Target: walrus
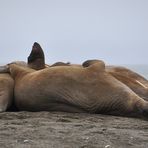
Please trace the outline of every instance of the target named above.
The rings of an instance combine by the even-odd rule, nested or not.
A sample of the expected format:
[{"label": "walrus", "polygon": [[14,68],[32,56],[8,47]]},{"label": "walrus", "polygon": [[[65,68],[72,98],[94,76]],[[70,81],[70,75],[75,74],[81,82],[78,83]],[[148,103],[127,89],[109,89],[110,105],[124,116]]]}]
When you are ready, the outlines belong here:
[{"label": "walrus", "polygon": [[[14,102],[13,90],[14,88],[14,81],[10,74],[8,74],[8,68],[5,67],[7,66],[0,66],[0,112],[3,112],[7,110],[10,111],[17,111],[17,109]],[[23,61],[16,61],[12,63],[17,63],[19,65],[27,67],[27,66],[31,68],[36,69],[36,70],[41,69],[46,67],[44,60],[44,51],[43,53],[42,49],[39,44],[35,42],[32,47],[32,50],[28,58],[28,63],[27,63]]]},{"label": "walrus", "polygon": [[[133,90],[133,91],[145,100],[147,100],[148,102],[148,80],[146,79],[142,76],[135,72],[125,67],[117,66],[106,66],[105,68],[106,72],[110,74],[123,83]],[[84,65],[82,66],[86,67],[92,64],[93,63],[94,63],[98,60],[88,60],[82,64]]]},{"label": "walrus", "polygon": [[[8,110],[9,111],[17,111],[17,108],[15,107],[14,100],[13,92],[14,88],[14,81],[10,74],[8,72],[8,68],[5,66],[0,66],[0,112],[3,112]],[[25,62],[21,61],[15,61],[15,63],[17,63],[19,65],[23,66],[27,66],[27,64]]]},{"label": "walrus", "polygon": [[142,76],[135,72],[125,67],[117,66],[106,66],[106,71],[120,81],[125,84],[130,88],[137,94],[145,100],[147,100],[148,102],[148,80]]},{"label": "walrus", "polygon": [[13,99],[13,95],[14,81],[10,75],[5,73],[4,74],[0,74],[0,112],[4,112],[5,111],[11,106]]},{"label": "walrus", "polygon": [[148,102],[141,98],[128,87],[105,71],[105,62],[98,60],[88,66],[81,67],[75,66],[59,66],[47,68],[37,71],[32,69],[28,67],[23,67],[14,63],[8,65],[9,69],[11,75],[15,81],[14,96],[15,94],[15,104],[19,110],[32,111],[56,111],[75,112],[79,112],[98,113],[115,115],[128,116],[143,116],[148,117]]},{"label": "walrus", "polygon": [[[119,66],[114,66],[106,65],[105,68],[106,72],[110,74],[123,83],[133,90],[133,91],[145,100],[147,100],[148,102],[148,80],[142,76],[135,72],[125,67]],[[51,65],[50,66],[50,67],[59,66],[69,66],[73,65],[81,67],[82,65],[78,64],[70,64],[69,62],[67,63],[61,62],[57,62]],[[83,63],[83,66],[86,67],[93,63],[97,61],[98,60],[87,60],[87,61]]]},{"label": "walrus", "polygon": [[[106,65],[105,68],[106,72],[107,72],[126,85],[130,88],[137,94],[144,99],[148,101],[148,80],[144,78],[144,77],[133,71],[125,67],[118,66],[114,66]],[[28,58],[28,63],[29,67],[30,67],[34,69],[38,70],[49,67],[62,66],[75,66],[82,67],[82,65],[78,64],[72,64],[69,62],[66,63],[62,62],[57,62],[53,64],[48,64],[50,65],[45,64],[45,59],[44,52],[42,48],[39,43],[35,42],[33,46],[32,50]],[[83,66],[89,65],[89,63],[92,63],[98,60],[87,60],[87,62],[85,62],[84,61]]]}]

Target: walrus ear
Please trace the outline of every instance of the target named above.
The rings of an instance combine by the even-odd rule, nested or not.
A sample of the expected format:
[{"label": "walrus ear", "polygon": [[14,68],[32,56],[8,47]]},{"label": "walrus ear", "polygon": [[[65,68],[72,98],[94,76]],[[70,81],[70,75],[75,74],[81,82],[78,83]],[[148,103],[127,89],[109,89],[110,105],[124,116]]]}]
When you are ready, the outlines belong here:
[{"label": "walrus ear", "polygon": [[84,62],[83,62],[82,66],[88,68],[88,69],[92,69],[96,70],[96,69],[100,71],[104,71],[105,69],[105,63],[101,60],[88,60]]}]

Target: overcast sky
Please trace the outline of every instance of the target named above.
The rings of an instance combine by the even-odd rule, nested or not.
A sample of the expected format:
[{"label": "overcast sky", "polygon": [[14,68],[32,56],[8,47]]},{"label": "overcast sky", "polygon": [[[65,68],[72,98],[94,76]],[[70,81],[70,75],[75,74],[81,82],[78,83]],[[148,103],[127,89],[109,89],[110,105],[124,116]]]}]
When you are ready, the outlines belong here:
[{"label": "overcast sky", "polygon": [[0,63],[7,63],[16,60],[22,60],[26,61],[27,57],[31,51],[32,45],[35,41],[40,43],[45,52],[46,58],[46,63],[52,63],[58,61],[70,61],[73,63],[80,63],[88,59],[101,59],[110,64],[148,64],[148,0],[0,0]]}]

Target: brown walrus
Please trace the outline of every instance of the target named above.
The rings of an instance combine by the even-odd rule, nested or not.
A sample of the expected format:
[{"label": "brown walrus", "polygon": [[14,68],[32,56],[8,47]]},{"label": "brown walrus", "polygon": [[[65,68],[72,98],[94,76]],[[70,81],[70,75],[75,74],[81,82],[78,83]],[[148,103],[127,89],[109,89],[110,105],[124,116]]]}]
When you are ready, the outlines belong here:
[{"label": "brown walrus", "polygon": [[128,86],[129,87],[137,94],[145,100],[147,100],[148,102],[148,80],[142,76],[131,70],[127,68],[118,66],[106,66],[106,71],[116,78],[117,79]]},{"label": "brown walrus", "polygon": [[[106,72],[110,74],[123,83],[133,90],[134,92],[144,99],[148,101],[148,80],[144,78],[144,77],[129,69],[125,67],[117,66],[105,66],[105,68]],[[57,66],[67,66],[65,65],[69,66],[73,65],[81,67],[81,65],[77,64],[73,64],[61,62],[57,62],[52,65],[50,65],[50,67]],[[98,60],[87,60],[87,61],[83,63],[84,68],[85,67],[97,61]]]},{"label": "brown walrus", "polygon": [[14,81],[10,75],[8,74],[7,74],[3,73],[5,74],[0,74],[0,112],[4,112],[5,111],[11,106],[13,99],[13,95]]},{"label": "brown walrus", "polygon": [[[130,88],[137,94],[144,99],[148,101],[148,80],[143,77],[135,72],[125,67],[113,66],[105,66],[105,68],[106,72],[107,72],[126,85]],[[51,65],[50,66],[45,64],[45,59],[44,52],[40,45],[36,42],[35,42],[33,46],[33,48],[28,58],[28,65],[32,68],[38,70],[48,67],[61,66],[77,66],[82,67],[82,65],[78,64],[70,64],[68,61],[67,63],[61,62],[57,62]],[[83,65],[83,66],[87,66],[85,65],[96,61],[97,60],[87,60],[87,64],[86,61]]]},{"label": "brown walrus", "polygon": [[[15,111],[18,109],[15,107],[13,93],[14,85],[14,81],[10,74],[6,73],[8,72],[8,69],[4,66],[0,66],[0,112],[3,112],[7,110],[14,111]],[[40,46],[40,45],[35,42],[33,45],[32,50],[28,58],[28,64],[24,62],[20,61],[19,61],[14,62],[22,66],[28,66],[34,69],[40,69],[45,68],[44,55],[44,54]]]},{"label": "brown walrus", "polygon": [[128,87],[109,74],[105,70],[105,65],[103,61],[98,60],[88,66],[83,67],[73,66],[60,66],[48,68],[42,70],[36,71],[27,67],[23,67],[16,64],[9,64],[10,75],[14,78],[15,82],[15,87],[14,91],[15,97],[15,103],[19,110],[34,111],[57,111],[76,112],[80,112],[99,113],[116,115],[129,116],[139,116],[143,115],[148,118],[148,102],[141,98],[136,94]]},{"label": "brown walrus", "polygon": [[[0,66],[0,112],[3,112],[7,110],[14,110],[12,111],[16,110],[14,103],[13,105],[14,101],[13,95],[14,85],[14,81],[10,74],[6,73],[8,72],[8,68],[7,70],[6,66]],[[14,62],[20,65],[24,66],[28,65],[25,62],[19,61]]]}]

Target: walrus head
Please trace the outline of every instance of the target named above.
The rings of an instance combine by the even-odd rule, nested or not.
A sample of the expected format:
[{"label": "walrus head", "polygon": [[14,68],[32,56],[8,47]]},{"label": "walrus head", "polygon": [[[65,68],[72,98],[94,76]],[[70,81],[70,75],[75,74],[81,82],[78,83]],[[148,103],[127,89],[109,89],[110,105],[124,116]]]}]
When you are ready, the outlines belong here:
[{"label": "walrus head", "polygon": [[45,68],[45,58],[43,50],[40,45],[36,42],[33,44],[32,50],[28,58],[28,65],[29,67],[34,69],[37,70]]},{"label": "walrus head", "polygon": [[23,61],[16,61],[12,62],[7,64],[8,65],[0,66],[0,73],[10,73],[9,66],[11,64],[15,64],[25,67],[27,67],[27,63]]},{"label": "walrus head", "polygon": [[57,62],[51,65],[50,66],[50,67],[61,66],[70,66],[70,62],[65,63],[63,62]]},{"label": "walrus head", "polygon": [[84,62],[83,61],[82,66],[90,69],[95,69],[99,71],[104,71],[105,69],[105,65],[104,61],[100,60],[88,60]]}]

